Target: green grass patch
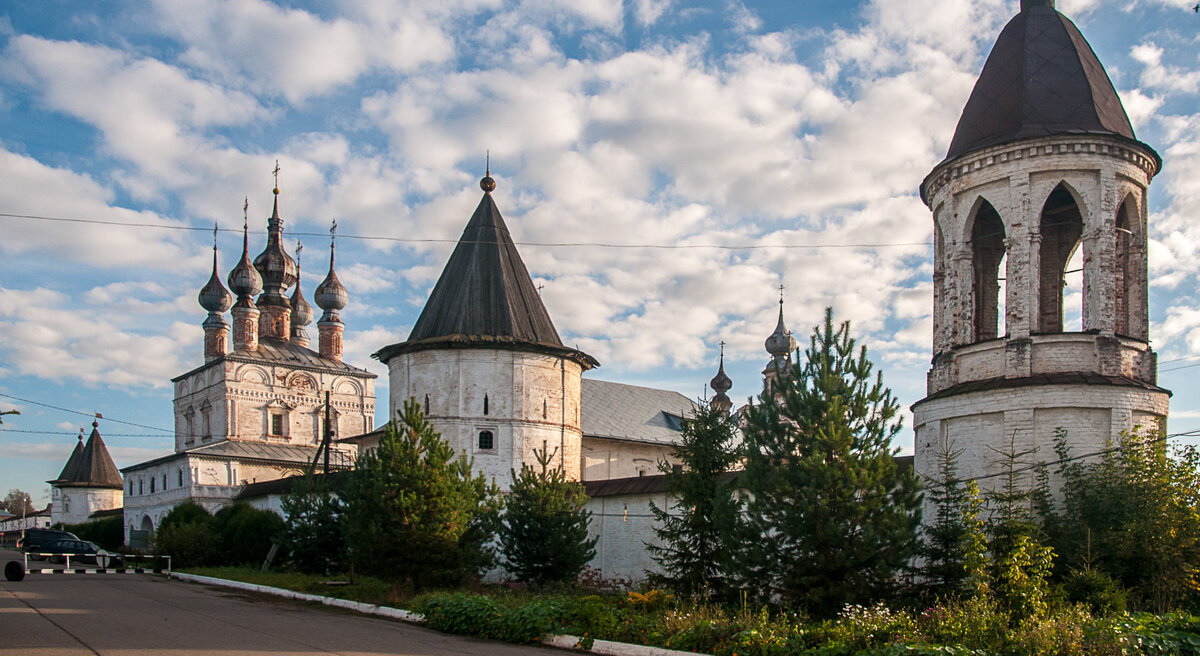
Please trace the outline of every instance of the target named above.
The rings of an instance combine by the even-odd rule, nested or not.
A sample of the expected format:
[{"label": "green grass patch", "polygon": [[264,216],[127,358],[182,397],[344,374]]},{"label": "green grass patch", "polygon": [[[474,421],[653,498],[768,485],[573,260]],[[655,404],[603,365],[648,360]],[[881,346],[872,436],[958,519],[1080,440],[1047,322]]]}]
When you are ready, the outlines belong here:
[{"label": "green grass patch", "polygon": [[257,568],[233,567],[196,567],[177,570],[179,572],[272,587],[377,605],[406,608],[409,597],[395,585],[374,577],[354,576],[352,583],[349,577],[304,574],[292,572],[261,571]]}]

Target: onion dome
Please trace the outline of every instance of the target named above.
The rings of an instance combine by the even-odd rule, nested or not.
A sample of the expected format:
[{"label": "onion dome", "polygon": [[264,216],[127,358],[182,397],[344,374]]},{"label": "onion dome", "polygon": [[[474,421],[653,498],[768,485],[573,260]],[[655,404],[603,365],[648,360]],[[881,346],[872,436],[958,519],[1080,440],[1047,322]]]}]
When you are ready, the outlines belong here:
[{"label": "onion dome", "polygon": [[229,310],[233,303],[232,296],[222,283],[218,274],[217,249],[214,244],[213,253],[213,269],[209,280],[200,292],[198,301],[201,307],[213,314],[221,314]]},{"label": "onion dome", "polygon": [[326,312],[324,317],[336,317],[337,312],[345,308],[348,302],[348,292],[340,282],[335,271],[335,245],[331,239],[330,256],[330,265],[328,275],[317,288],[314,295],[314,299],[318,306]]},{"label": "onion dome", "polygon": [[314,311],[312,307],[303,296],[300,284],[299,285],[300,269],[299,264],[297,267],[297,283],[296,288],[290,300],[291,310],[292,308],[291,322],[293,329],[309,325],[313,322],[315,315]]},{"label": "onion dome", "polygon": [[716,392],[721,397],[732,388],[733,384],[731,380],[725,372],[723,364],[723,358],[724,342],[721,342],[721,350],[719,370],[716,375],[710,380],[710,388]]},{"label": "onion dome", "polygon": [[227,279],[230,291],[237,296],[237,307],[254,307],[253,296],[261,291],[263,284],[262,278],[250,260],[248,253],[248,226],[244,224],[243,251],[240,261],[231,272]]},{"label": "onion dome", "polygon": [[283,220],[279,217],[278,206],[279,189],[277,187],[272,190],[275,196],[272,216],[268,219],[268,241],[264,251],[255,258],[254,266],[261,276],[263,293],[258,300],[258,305],[269,305],[288,306],[288,300],[285,295],[286,290],[296,283],[296,264],[292,257],[285,252],[282,244]]},{"label": "onion dome", "polygon": [[791,352],[795,350],[797,343],[785,326],[783,315],[783,300],[781,296],[778,322],[774,332],[769,336],[765,342],[765,347],[768,353],[777,358],[786,358]]},{"label": "onion dome", "polygon": [[1007,24],[996,41],[962,114],[947,155],[947,161],[969,152],[1022,139],[1065,134],[1093,134],[1114,136],[1135,141],[1133,129],[1116,92],[1101,63],[1084,37],[1070,20],[1055,10],[1053,0],[1022,0],[1020,13]]}]

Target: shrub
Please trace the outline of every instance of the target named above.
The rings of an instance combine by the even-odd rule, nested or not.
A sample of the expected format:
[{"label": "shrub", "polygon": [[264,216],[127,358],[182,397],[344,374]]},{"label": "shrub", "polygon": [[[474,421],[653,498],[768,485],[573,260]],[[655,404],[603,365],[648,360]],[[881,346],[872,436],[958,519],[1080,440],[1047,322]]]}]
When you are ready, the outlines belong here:
[{"label": "shrub", "polygon": [[414,605],[414,610],[424,615],[426,625],[434,629],[450,633],[523,644],[538,643],[542,636],[550,632],[560,625],[564,607],[558,602],[542,599],[507,608],[488,596],[456,593],[429,595]]},{"label": "shrub", "polygon": [[120,551],[124,544],[124,532],[123,517],[119,515],[112,516],[84,523],[64,526],[64,530],[71,532],[81,539],[90,541],[107,550]]},{"label": "shrub", "polygon": [[1062,587],[1068,601],[1084,604],[1095,614],[1104,615],[1111,615],[1123,613],[1126,607],[1126,591],[1120,583],[1103,572],[1091,569],[1072,571],[1064,580]]},{"label": "shrub", "polygon": [[213,529],[217,536],[222,553],[222,559],[226,564],[239,565],[258,565],[262,563],[269,551],[273,542],[282,534],[284,525],[282,518],[272,511],[256,509],[243,502],[239,502],[226,507],[217,512],[213,520]]},{"label": "shrub", "polygon": [[214,562],[217,554],[217,538],[209,523],[191,523],[187,524],[170,524],[160,527],[154,538],[154,548],[157,553],[171,556],[172,568],[193,567],[203,566]]}]

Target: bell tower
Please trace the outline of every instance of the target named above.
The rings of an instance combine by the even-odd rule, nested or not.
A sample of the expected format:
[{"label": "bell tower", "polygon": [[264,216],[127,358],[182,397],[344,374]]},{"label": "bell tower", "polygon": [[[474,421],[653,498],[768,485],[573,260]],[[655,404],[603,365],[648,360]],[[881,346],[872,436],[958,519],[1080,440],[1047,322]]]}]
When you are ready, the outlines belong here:
[{"label": "bell tower", "polygon": [[[917,471],[933,473],[941,443],[961,450],[960,475],[974,477],[995,471],[996,450],[1038,450],[1037,460],[1052,460],[1055,431],[1064,428],[1076,456],[1097,451],[1125,430],[1164,425],[1170,393],[1156,385],[1156,357],[1148,340],[1147,253],[1148,186],[1162,164],[1155,150],[1137,140],[1120,101],[1099,60],[1075,25],[1055,9],[1053,0],[1021,0],[1021,10],[1001,32],[966,105],[946,157],[923,181],[920,195],[932,211],[935,226],[933,359],[927,382],[927,396],[913,406]],[[1078,328],[1064,321],[1079,316]]]}]

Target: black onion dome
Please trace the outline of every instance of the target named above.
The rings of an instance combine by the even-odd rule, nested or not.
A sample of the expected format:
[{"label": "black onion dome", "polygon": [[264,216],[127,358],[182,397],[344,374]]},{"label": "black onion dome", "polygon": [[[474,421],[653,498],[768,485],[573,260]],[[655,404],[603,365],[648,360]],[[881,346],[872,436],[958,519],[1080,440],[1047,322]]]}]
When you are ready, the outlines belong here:
[{"label": "black onion dome", "polygon": [[709,384],[711,389],[718,393],[718,395],[723,395],[731,389],[733,385],[732,381],[725,372],[723,364],[723,353],[720,362],[719,370],[716,375],[711,380]]},{"label": "black onion dome", "polygon": [[229,310],[233,303],[232,296],[222,283],[218,274],[217,252],[214,247],[212,273],[209,280],[200,292],[198,300],[201,307],[212,313],[223,313]]},{"label": "black onion dome", "polygon": [[340,282],[336,274],[334,266],[334,248],[331,243],[330,269],[326,277],[317,288],[314,295],[314,300],[321,309],[328,311],[339,311],[345,308],[348,303],[348,294],[346,289]]},{"label": "black onion dome", "polygon": [[1023,0],[1020,13],[1006,25],[993,47],[961,116],[946,158],[950,160],[974,150],[1023,139],[1065,134],[1086,134],[1109,135],[1136,141],[1130,121],[1104,68],[1085,38],[1070,20],[1055,10],[1053,0]]},{"label": "black onion dome", "polygon": [[315,317],[314,310],[304,297],[299,282],[299,269],[296,277],[298,278],[296,288],[290,299],[291,312],[291,322],[292,326],[306,326],[311,324]]},{"label": "black onion dome", "polygon": [[282,243],[283,221],[278,214],[278,190],[275,189],[276,196],[272,215],[268,221],[268,241],[264,251],[255,258],[254,266],[262,277],[264,294],[264,298],[260,299],[260,303],[269,300],[281,305],[287,302],[284,292],[296,283],[296,262],[284,249]]},{"label": "black onion dome", "polygon": [[795,349],[797,345],[795,340],[787,330],[784,324],[783,313],[783,303],[781,299],[777,326],[774,332],[769,336],[765,342],[765,347],[768,353],[774,356],[785,356],[791,353]]},{"label": "black onion dome", "polygon": [[248,299],[261,291],[263,284],[262,278],[250,260],[248,253],[248,238],[247,231],[244,227],[243,251],[240,261],[230,273],[227,279],[230,291],[238,297],[239,301],[244,298]]}]

